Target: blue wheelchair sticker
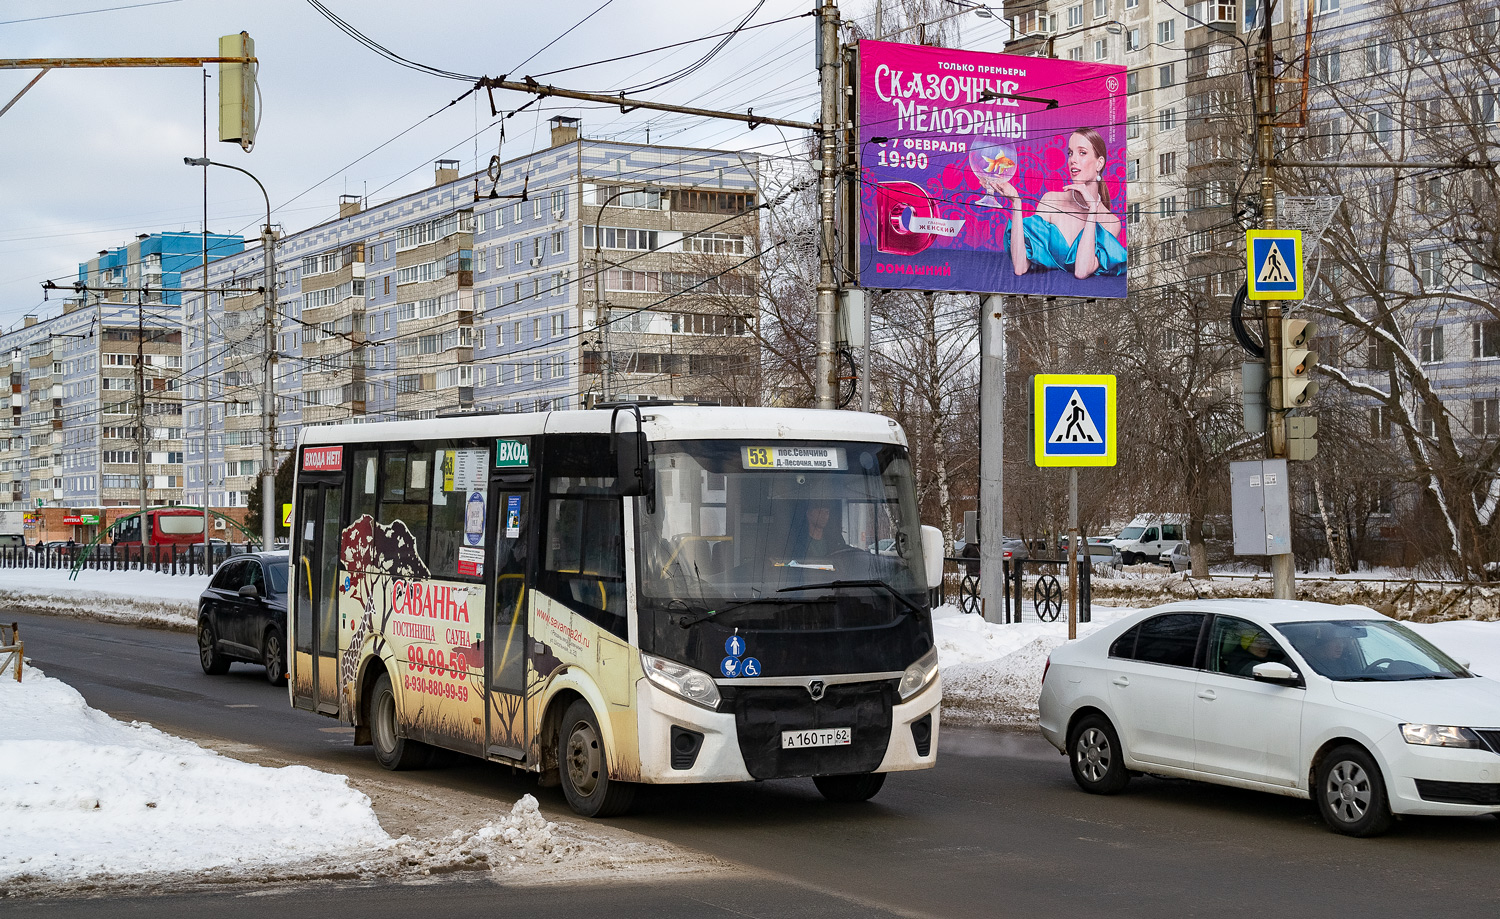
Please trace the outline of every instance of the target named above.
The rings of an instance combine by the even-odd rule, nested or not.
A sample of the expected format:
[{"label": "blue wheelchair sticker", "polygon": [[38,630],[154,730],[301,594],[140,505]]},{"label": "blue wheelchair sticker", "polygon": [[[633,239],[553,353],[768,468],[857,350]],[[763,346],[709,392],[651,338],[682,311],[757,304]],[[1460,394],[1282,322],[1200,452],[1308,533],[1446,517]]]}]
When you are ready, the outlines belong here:
[{"label": "blue wheelchair sticker", "polygon": [[751,657],[744,659],[741,669],[743,676],[748,677],[757,677],[761,675],[761,667],[760,662],[755,658]]}]

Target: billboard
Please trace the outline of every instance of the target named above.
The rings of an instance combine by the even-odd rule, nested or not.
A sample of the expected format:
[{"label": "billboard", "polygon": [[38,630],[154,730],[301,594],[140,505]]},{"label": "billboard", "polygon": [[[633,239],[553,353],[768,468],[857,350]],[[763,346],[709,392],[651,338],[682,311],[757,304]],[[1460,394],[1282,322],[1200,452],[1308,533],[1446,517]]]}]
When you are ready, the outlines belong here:
[{"label": "billboard", "polygon": [[1125,67],[1119,66],[862,40],[859,47],[860,230],[859,286],[871,288],[1112,298],[1126,296]]}]

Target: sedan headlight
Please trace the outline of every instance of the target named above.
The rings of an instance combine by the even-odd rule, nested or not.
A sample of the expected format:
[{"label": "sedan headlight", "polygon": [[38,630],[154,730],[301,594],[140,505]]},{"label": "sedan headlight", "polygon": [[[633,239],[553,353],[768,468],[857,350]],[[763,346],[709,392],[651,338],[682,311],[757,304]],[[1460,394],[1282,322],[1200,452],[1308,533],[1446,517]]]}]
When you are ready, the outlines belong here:
[{"label": "sedan headlight", "polygon": [[650,681],[664,690],[691,702],[715,711],[722,697],[713,679],[706,673],[676,662],[642,652],[641,659],[645,674]]},{"label": "sedan headlight", "polygon": [[935,646],[906,669],[898,686],[898,695],[903,701],[915,695],[926,687],[936,677],[938,670],[938,656]]},{"label": "sedan headlight", "polygon": [[1484,746],[1477,735],[1469,729],[1464,727],[1423,724],[1401,724],[1401,730],[1405,743],[1419,745],[1464,748],[1476,748]]}]

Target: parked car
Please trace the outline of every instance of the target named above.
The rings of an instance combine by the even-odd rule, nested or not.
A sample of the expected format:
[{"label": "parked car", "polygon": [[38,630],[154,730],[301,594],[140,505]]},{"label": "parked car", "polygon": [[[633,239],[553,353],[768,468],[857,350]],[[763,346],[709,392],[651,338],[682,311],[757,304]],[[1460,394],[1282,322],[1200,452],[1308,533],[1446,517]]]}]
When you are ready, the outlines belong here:
[{"label": "parked car", "polygon": [[[1080,560],[1086,559],[1095,564],[1113,564],[1118,565],[1122,563],[1121,553],[1114,546],[1112,537],[1086,537],[1086,550],[1080,553]],[[1060,541],[1060,549],[1066,555],[1069,542],[1068,536],[1064,535]]]},{"label": "parked car", "polygon": [[1329,828],[1348,835],[1367,836],[1385,831],[1394,815],[1500,815],[1500,682],[1478,676],[1402,624],[1366,608],[1291,601],[1227,600],[1176,603],[1134,614],[1053,651],[1045,669],[1039,705],[1041,730],[1047,740],[1067,755],[1075,781],[1087,793],[1112,794],[1123,790],[1134,774],[1152,773],[1312,799]]},{"label": "parked car", "polygon": [[21,534],[0,534],[0,548],[11,547],[26,547],[25,536]]},{"label": "parked car", "polygon": [[1186,516],[1174,514],[1141,514],[1133,519],[1111,543],[1120,551],[1124,565],[1133,565],[1148,561],[1154,562],[1174,548],[1175,544],[1186,539]]},{"label": "parked car", "polygon": [[1160,558],[1161,563],[1169,566],[1173,574],[1191,569],[1190,543],[1182,542],[1175,545],[1169,553],[1164,553]]},{"label": "parked car", "polygon": [[232,661],[264,665],[268,681],[275,685],[284,685],[287,672],[287,600],[290,557],[285,553],[255,553],[233,557],[219,566],[209,585],[200,596],[198,619],[198,641],[201,667],[207,675],[220,675],[227,672]]}]

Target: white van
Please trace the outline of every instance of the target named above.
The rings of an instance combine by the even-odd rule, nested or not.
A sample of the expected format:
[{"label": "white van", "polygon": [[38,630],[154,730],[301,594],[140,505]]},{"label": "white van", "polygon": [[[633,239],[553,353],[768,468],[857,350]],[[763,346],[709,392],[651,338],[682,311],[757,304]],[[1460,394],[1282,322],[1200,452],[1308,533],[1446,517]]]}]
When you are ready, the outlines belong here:
[{"label": "white van", "polygon": [[1143,514],[1135,517],[1111,543],[1119,551],[1123,565],[1131,565],[1146,562],[1156,563],[1163,557],[1170,554],[1178,544],[1186,541],[1187,516],[1180,514]]}]

